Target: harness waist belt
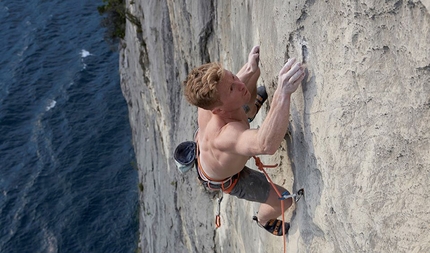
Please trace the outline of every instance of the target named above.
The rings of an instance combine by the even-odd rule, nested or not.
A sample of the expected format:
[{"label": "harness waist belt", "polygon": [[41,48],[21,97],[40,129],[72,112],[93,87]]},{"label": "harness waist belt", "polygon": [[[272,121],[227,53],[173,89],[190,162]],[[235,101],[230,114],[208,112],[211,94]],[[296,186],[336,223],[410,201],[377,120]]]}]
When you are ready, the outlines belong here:
[{"label": "harness waist belt", "polygon": [[212,190],[221,190],[226,193],[229,194],[232,190],[236,184],[239,178],[239,173],[236,174],[230,177],[223,180],[216,180],[210,179],[210,178],[204,171],[201,165],[200,161],[200,157],[198,155],[197,162],[197,167],[198,177],[202,184]]}]

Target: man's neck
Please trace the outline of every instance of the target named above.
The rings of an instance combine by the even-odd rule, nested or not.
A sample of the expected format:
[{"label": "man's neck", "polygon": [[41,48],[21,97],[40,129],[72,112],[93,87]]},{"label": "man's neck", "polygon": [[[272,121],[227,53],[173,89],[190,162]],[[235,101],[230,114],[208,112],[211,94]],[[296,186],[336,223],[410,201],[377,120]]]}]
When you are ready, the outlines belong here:
[{"label": "man's neck", "polygon": [[216,114],[217,116],[226,121],[238,121],[247,120],[246,114],[243,108],[236,108],[238,109],[228,111],[224,110]]}]

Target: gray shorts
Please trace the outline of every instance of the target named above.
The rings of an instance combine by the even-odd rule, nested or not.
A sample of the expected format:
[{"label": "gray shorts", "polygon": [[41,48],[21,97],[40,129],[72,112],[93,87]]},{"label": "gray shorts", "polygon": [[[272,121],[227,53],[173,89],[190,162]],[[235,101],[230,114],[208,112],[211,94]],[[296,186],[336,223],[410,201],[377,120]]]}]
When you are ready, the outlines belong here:
[{"label": "gray shorts", "polygon": [[255,202],[264,203],[267,201],[271,187],[270,183],[269,183],[264,174],[258,171],[249,168],[245,166],[241,172],[237,183],[229,194],[239,198]]}]

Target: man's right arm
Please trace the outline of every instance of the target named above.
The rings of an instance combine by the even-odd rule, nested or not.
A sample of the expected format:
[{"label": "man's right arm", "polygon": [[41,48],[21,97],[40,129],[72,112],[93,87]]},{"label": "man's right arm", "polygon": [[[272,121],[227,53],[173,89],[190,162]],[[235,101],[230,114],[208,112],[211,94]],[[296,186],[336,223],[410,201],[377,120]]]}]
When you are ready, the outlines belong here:
[{"label": "man's right arm", "polygon": [[273,97],[271,107],[265,119],[259,129],[246,129],[241,123],[230,123],[221,135],[222,142],[227,150],[226,151],[248,156],[264,154],[274,154],[279,147],[287,131],[289,123],[289,116],[291,96],[297,89],[303,79],[305,74],[303,66],[294,59],[289,59],[279,73],[278,80],[278,85]]},{"label": "man's right arm", "polygon": [[305,74],[304,67],[294,59],[289,59],[279,73],[278,78],[278,86],[273,97],[271,107],[265,120],[259,129],[256,137],[259,144],[264,149],[264,153],[273,154],[279,147],[287,131],[289,123],[290,105],[292,92],[294,93],[304,78]]}]

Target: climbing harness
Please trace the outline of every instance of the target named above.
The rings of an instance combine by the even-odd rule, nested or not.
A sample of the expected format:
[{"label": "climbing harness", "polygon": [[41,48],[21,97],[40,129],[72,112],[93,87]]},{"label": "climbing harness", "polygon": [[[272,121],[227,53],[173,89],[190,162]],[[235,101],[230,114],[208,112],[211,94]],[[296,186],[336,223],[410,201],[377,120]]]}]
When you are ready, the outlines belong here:
[{"label": "climbing harness", "polygon": [[204,171],[201,166],[200,161],[198,156],[197,163],[197,168],[198,178],[203,185],[209,189],[214,191],[219,190],[226,193],[230,193],[239,180],[240,175],[239,173],[232,176],[223,180],[214,180],[209,177]]}]

